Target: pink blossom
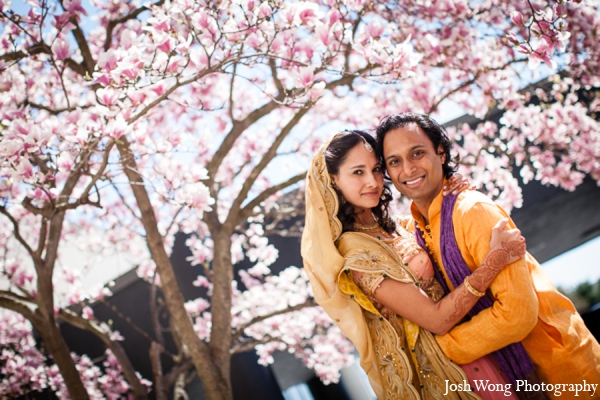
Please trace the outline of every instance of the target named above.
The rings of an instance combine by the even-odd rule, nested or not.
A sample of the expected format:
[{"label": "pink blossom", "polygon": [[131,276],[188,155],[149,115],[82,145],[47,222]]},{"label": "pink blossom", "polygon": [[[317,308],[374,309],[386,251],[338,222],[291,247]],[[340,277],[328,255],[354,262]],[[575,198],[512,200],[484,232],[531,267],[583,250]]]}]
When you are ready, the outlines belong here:
[{"label": "pink blossom", "polygon": [[122,135],[126,135],[131,131],[131,127],[123,117],[124,116],[120,115],[116,118],[111,120],[108,124],[105,129],[105,134],[110,137],[116,139],[120,138]]},{"label": "pink blossom", "polygon": [[305,68],[300,68],[295,74],[295,76],[296,80],[301,87],[306,88],[310,88],[313,84],[315,78],[314,73],[314,69],[311,67],[307,67]]},{"label": "pink blossom", "polygon": [[208,288],[209,286],[209,282],[204,276],[200,275],[198,275],[198,276],[194,282],[192,284],[195,286],[200,287],[204,287]]},{"label": "pink blossom", "polygon": [[156,46],[157,48],[158,49],[166,53],[170,53],[172,51],[173,47],[173,38],[167,36],[162,43],[161,43]]},{"label": "pink blossom", "polygon": [[116,105],[119,99],[121,93],[119,91],[109,87],[107,88],[103,88],[96,90],[96,94],[100,103],[105,106],[110,107]]},{"label": "pink blossom", "polygon": [[64,171],[68,171],[72,169],[75,164],[74,160],[71,154],[67,151],[63,152],[62,152],[58,158],[57,163],[59,170]]},{"label": "pink blossom", "polygon": [[170,18],[165,15],[161,15],[163,16],[156,17],[152,17],[148,19],[148,23],[153,26],[153,30],[166,32],[170,30],[171,28],[170,24],[169,19]]},{"label": "pink blossom", "polygon": [[257,48],[261,45],[263,41],[261,39],[257,34],[253,33],[246,38],[245,43],[249,46],[253,48]]},{"label": "pink blossom", "polygon": [[84,8],[83,8],[81,4],[81,0],[65,0],[64,3],[64,7],[67,11],[73,15],[79,16],[78,14],[80,13],[86,16],[88,15]]},{"label": "pink blossom", "polygon": [[215,203],[215,200],[210,195],[208,188],[204,184],[197,182],[185,186],[183,190],[179,191],[176,196],[177,201],[183,204],[184,203],[188,205],[201,215],[206,211],[211,211],[212,209],[211,205]]},{"label": "pink blossom", "polygon": [[87,320],[90,320],[94,318],[94,314],[92,309],[88,306],[87,306],[82,309],[82,317]]},{"label": "pink blossom", "polygon": [[372,38],[376,38],[380,37],[383,33],[385,28],[378,19],[374,19],[368,24],[366,29],[368,33]]},{"label": "pink blossom", "polygon": [[52,46],[52,50],[54,55],[57,60],[64,60],[70,57],[70,48],[69,41],[65,39],[60,38],[56,40]]},{"label": "pink blossom", "polygon": [[99,69],[103,69],[107,71],[110,71],[116,68],[118,60],[117,55],[114,49],[110,49],[100,55],[98,59],[97,65]]},{"label": "pink blossom", "polygon": [[160,96],[164,94],[164,93],[167,89],[168,84],[166,82],[162,81],[152,86],[151,85],[150,90],[153,92],[158,96]]},{"label": "pink blossom", "polygon": [[523,24],[523,18],[522,14],[518,11],[514,11],[510,13],[511,19],[516,25],[520,25],[519,26]]},{"label": "pink blossom", "polygon": [[265,18],[271,15],[273,12],[270,6],[269,6],[268,2],[264,1],[260,5],[258,9],[257,16],[260,18]]}]

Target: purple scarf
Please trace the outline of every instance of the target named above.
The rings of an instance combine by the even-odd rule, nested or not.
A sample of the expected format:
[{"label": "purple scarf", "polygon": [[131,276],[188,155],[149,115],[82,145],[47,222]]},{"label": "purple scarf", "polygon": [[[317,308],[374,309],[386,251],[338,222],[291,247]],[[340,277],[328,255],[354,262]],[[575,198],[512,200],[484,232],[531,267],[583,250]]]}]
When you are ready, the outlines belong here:
[{"label": "purple scarf", "polygon": [[[450,281],[456,289],[471,273],[460,252],[455,237],[452,215],[457,195],[449,195],[444,197],[442,204],[440,241],[443,266]],[[535,370],[532,362],[521,343],[517,342],[496,351],[493,354],[500,367],[514,385],[516,385],[516,380],[524,379]],[[443,288],[446,294],[451,293],[441,272],[431,256],[423,238],[423,233],[415,221],[415,234],[418,244],[428,253],[434,267],[436,278]],[[486,293],[474,306],[469,312],[470,317],[477,315],[481,311],[493,306],[493,300]]]}]

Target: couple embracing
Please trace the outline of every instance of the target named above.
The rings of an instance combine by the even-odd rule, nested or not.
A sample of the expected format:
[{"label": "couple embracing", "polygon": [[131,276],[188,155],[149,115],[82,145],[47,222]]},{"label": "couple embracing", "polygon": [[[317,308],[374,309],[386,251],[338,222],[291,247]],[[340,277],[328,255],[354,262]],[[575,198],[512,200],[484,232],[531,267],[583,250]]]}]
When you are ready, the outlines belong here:
[{"label": "couple embracing", "polygon": [[[377,140],[363,131],[344,131],[335,135],[321,147],[313,159],[307,177],[306,202],[306,222],[302,239],[302,257],[316,300],[357,348],[361,365],[379,399],[469,399],[574,397],[598,399],[600,379],[600,346],[587,329],[570,301],[555,289],[535,259],[526,252],[525,241],[504,210],[483,194],[465,189],[466,183],[453,178],[457,163],[450,155],[451,143],[443,127],[426,115],[406,113],[386,117],[377,128]],[[384,184],[384,175],[388,176],[399,192],[412,200],[411,216],[397,217],[390,215],[388,205],[392,198],[390,190]],[[568,391],[569,385],[586,384],[590,391]],[[556,385],[567,389],[554,391]]]}]

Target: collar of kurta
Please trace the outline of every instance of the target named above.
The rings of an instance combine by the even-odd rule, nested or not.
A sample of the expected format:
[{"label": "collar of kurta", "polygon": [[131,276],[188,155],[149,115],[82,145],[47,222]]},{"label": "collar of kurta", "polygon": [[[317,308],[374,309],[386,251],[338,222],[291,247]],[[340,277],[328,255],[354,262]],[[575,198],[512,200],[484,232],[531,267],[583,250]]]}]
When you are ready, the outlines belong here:
[{"label": "collar of kurta", "polygon": [[[425,226],[430,224],[435,218],[439,218],[441,214],[442,203],[443,199],[442,190],[435,198],[431,204],[428,211],[428,218],[429,224],[425,224],[425,219],[424,217],[414,203],[414,201],[412,202],[410,207],[413,218],[418,224],[420,228],[425,228]],[[447,180],[445,177],[443,181],[443,186],[447,185]]]}]

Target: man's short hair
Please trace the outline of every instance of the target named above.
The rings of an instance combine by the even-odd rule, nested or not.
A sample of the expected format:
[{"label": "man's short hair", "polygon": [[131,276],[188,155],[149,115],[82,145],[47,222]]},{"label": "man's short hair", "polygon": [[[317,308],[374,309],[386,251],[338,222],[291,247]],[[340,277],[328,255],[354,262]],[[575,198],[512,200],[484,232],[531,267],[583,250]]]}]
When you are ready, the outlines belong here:
[{"label": "man's short hair", "polygon": [[459,157],[452,158],[450,153],[451,147],[451,142],[444,127],[439,124],[427,115],[414,113],[402,113],[388,116],[382,119],[379,125],[376,129],[377,143],[377,155],[383,160],[383,144],[386,134],[390,131],[395,129],[404,127],[412,123],[416,124],[428,137],[432,143],[436,153],[441,146],[442,150],[439,154],[446,154],[445,160],[443,164],[444,177],[448,178],[457,171],[458,165]]}]

